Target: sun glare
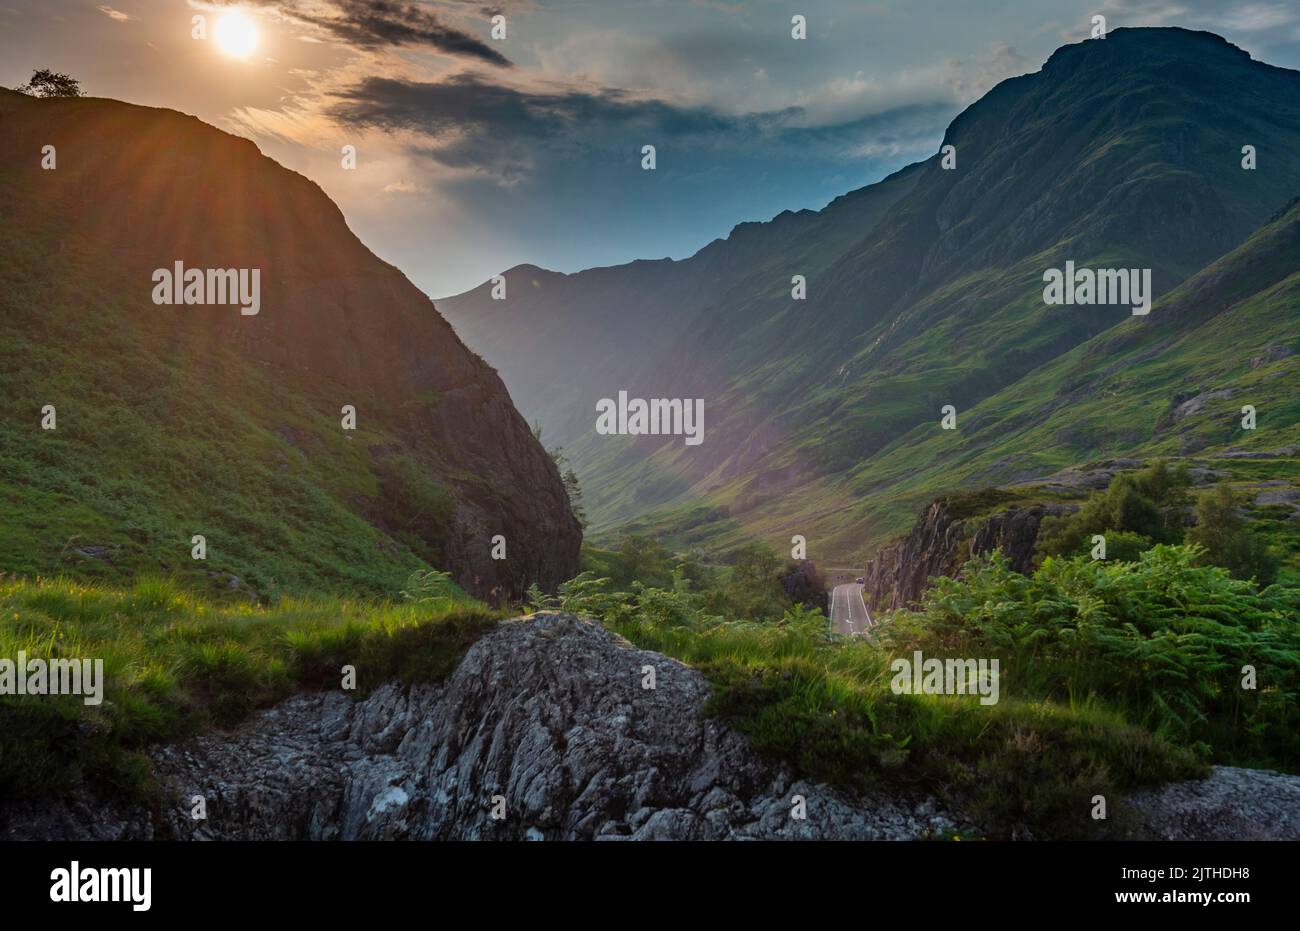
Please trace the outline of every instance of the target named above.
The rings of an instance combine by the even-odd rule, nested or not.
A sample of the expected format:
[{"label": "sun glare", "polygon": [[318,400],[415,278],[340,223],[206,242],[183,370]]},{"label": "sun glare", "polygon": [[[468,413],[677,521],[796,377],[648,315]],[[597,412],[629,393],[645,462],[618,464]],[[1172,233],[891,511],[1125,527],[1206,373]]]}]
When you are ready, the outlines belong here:
[{"label": "sun glare", "polygon": [[236,9],[223,14],[215,25],[213,36],[216,43],[222,52],[233,57],[244,58],[256,47],[258,39],[257,29],[252,20],[245,14]]}]

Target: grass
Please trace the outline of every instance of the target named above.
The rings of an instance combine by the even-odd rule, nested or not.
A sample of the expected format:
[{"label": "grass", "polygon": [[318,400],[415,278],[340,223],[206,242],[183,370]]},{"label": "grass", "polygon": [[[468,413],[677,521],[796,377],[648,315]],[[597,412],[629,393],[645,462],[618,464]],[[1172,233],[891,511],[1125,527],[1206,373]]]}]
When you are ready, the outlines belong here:
[{"label": "grass", "polygon": [[[410,570],[446,563],[436,541],[444,538],[454,500],[436,465],[405,446],[380,464],[368,450],[400,447],[398,436],[373,415],[351,436],[338,428],[338,386],[296,377],[278,381],[262,367],[221,343],[172,346],[160,353],[128,301],[110,299],[94,307],[69,282],[105,280],[106,272],[93,261],[70,256],[59,289],[47,294],[48,280],[26,278],[21,269],[41,268],[51,260],[36,244],[0,231],[0,244],[12,260],[0,274],[8,323],[0,380],[0,570],[23,575],[62,575],[122,585],[148,570],[183,576],[189,587],[217,590],[236,576],[243,588],[262,598],[322,591],[378,594],[393,591]],[[189,558],[194,533],[207,537],[207,561]],[[41,411],[48,404],[57,411],[56,430],[41,429]],[[379,531],[365,516],[369,510],[383,515],[392,535]],[[118,293],[112,280],[101,291]]]},{"label": "grass", "polygon": [[[707,612],[711,600],[676,571],[668,589],[633,581],[625,592],[586,572],[538,604],[596,618],[643,648],[668,654],[701,669],[714,686],[704,711],[733,725],[759,753],[790,765],[796,773],[856,792],[922,792],[936,795],[992,837],[1085,838],[1128,836],[1136,825],[1122,799],[1134,789],[1205,775],[1209,762],[1300,771],[1300,593],[1277,584],[1262,590],[1215,567],[1196,565],[1196,548],[1161,546],[1132,562],[1050,559],[1029,578],[1011,572],[999,555],[974,559],[959,578],[938,580],[916,611],[892,614],[873,640],[834,636],[823,614],[794,605],[779,622],[728,619]],[[104,704],[90,708],[77,696],[42,700],[0,698],[0,794],[18,798],[93,784],[99,789],[147,797],[151,787],[146,747],[237,722],[250,712],[301,690],[340,688],[344,665],[355,666],[359,695],[387,680],[439,681],[453,670],[467,648],[500,618],[434,573],[416,572],[404,591],[419,601],[283,597],[273,606],[221,601],[182,589],[175,580],[150,575],[121,590],[67,579],[0,580],[0,656],[103,658],[108,682]],[[891,662],[916,650],[928,657],[999,658],[1000,701],[985,706],[974,696],[895,693]],[[1111,815],[1104,823],[1090,817],[1094,795],[1106,796]],[[1258,690],[1242,691],[1239,674],[1247,663],[1256,669]]]},{"label": "grass", "polygon": [[703,631],[674,630],[636,619],[610,625],[639,646],[664,652],[701,669],[715,686],[705,712],[729,721],[760,754],[790,764],[798,773],[854,791],[905,789],[933,793],[965,813],[993,837],[1034,836],[1058,838],[1095,838],[1100,827],[1088,816],[1089,799],[1097,792],[1117,801],[1128,789],[1205,775],[1204,763],[1192,753],[1125,721],[1122,715],[1097,701],[1068,704],[1012,696],[987,707],[970,698],[934,695],[895,695],[890,688],[889,654],[867,640],[832,640],[817,627],[783,626],[758,630],[727,623]]},{"label": "grass", "polygon": [[214,726],[226,726],[299,690],[341,688],[345,664],[355,667],[358,694],[394,678],[406,681],[439,681],[454,669],[466,649],[500,617],[453,588],[420,601],[398,602],[368,598],[282,598],[273,606],[224,602],[183,590],[174,580],[149,575],[121,590],[67,579],[0,580],[0,656],[14,659],[20,649],[32,658],[102,658],[107,682],[103,704],[88,707],[79,696],[45,698],[0,697],[0,796],[17,797],[69,790],[84,780],[126,793],[144,794],[149,788],[149,766],[142,752],[150,743],[176,740]]},{"label": "grass", "polygon": [[[1050,560],[1029,579],[1010,571],[1000,557],[975,560],[959,580],[941,580],[916,612],[898,612],[885,623],[876,641],[835,637],[822,614],[793,608],[779,624],[730,621],[703,613],[696,593],[633,587],[624,593],[587,574],[561,587],[559,606],[596,617],[642,648],[661,651],[701,669],[715,686],[706,711],[730,722],[761,753],[790,764],[798,773],[857,791],[904,788],[934,793],[998,837],[1087,838],[1123,836],[1135,828],[1122,799],[1135,788],[1205,775],[1208,762],[1300,770],[1300,590],[1233,580],[1220,568],[1195,565],[1195,548],[1158,547],[1134,563]],[[973,696],[895,694],[891,660],[920,649],[926,657],[999,657],[1001,690],[999,703],[984,706]],[[1105,795],[1112,815],[1105,823],[1090,818],[1093,796]],[[1251,692],[1240,688],[1241,669],[1248,664],[1256,668],[1259,688]]]}]

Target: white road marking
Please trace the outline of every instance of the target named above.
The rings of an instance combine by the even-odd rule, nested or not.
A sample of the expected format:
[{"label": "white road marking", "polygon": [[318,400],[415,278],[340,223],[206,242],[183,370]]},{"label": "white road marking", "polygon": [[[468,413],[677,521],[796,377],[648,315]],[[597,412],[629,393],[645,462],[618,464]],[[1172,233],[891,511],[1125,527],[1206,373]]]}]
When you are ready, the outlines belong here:
[{"label": "white road marking", "polygon": [[[864,586],[855,582],[838,584],[832,589],[830,606],[833,629],[841,629],[850,635],[866,634],[871,628],[879,626],[865,603]],[[853,599],[856,594],[858,607],[854,606]]]}]

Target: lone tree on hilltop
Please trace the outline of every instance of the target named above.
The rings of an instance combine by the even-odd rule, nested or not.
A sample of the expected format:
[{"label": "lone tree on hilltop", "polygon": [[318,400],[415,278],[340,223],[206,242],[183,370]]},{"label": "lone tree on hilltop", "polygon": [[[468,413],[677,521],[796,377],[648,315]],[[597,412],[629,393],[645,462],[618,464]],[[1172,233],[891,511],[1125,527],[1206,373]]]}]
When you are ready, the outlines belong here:
[{"label": "lone tree on hilltop", "polygon": [[36,69],[27,83],[16,88],[19,92],[37,97],[79,97],[83,95],[78,81],[70,76],[62,73],[54,72],[48,69]]}]

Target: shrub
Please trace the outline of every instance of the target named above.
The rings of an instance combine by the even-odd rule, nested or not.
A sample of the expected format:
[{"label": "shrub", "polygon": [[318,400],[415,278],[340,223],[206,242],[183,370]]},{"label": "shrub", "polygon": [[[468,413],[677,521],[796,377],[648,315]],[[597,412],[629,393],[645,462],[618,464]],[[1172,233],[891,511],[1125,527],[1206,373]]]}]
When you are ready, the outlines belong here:
[{"label": "shrub", "polygon": [[[884,643],[905,654],[913,650],[969,656],[1002,657],[1004,687],[1023,696],[1068,702],[1097,698],[1120,710],[1128,720],[1185,745],[1204,744],[1215,760],[1251,759],[1289,768],[1300,766],[1300,590],[1275,587],[1261,590],[1255,583],[1233,579],[1225,569],[1205,564],[1199,547],[1161,545],[1141,554],[1137,563],[1050,558],[1028,579],[1012,571],[1000,553],[971,560],[960,579],[939,579],[915,612],[897,612],[883,630]],[[1242,689],[1241,680],[1244,666],[1255,667],[1260,688]]]},{"label": "shrub", "polygon": [[[939,579],[914,611],[894,612],[875,633],[877,641],[834,635],[823,613],[793,605],[777,621],[733,620],[707,612],[708,594],[634,584],[618,591],[609,579],[587,572],[559,588],[563,609],[595,617],[643,648],[661,651],[698,667],[714,685],[705,712],[726,719],[761,753],[787,763],[800,774],[860,791],[884,784],[936,793],[995,836],[1084,837],[1122,835],[1132,827],[1121,801],[1103,825],[1087,817],[1087,800],[1098,793],[1119,799],[1136,787],[1201,776],[1208,761],[1300,770],[1300,591],[1232,579],[1222,568],[1202,565],[1199,547],[1159,545],[1136,554],[1136,561],[1049,558],[1030,578],[1013,572],[1000,552],[973,559],[959,579]],[[966,696],[895,694],[890,687],[890,660],[916,650],[930,657],[999,658],[1001,700],[988,707]],[[1254,666],[1259,688],[1243,690],[1241,676],[1244,665]],[[1141,536],[1120,534],[1119,547],[1147,545]]]},{"label": "shrub", "polygon": [[1279,561],[1270,551],[1265,543],[1248,532],[1238,509],[1245,503],[1229,487],[1221,485],[1199,495],[1196,507],[1196,524],[1188,533],[1188,540],[1205,548],[1204,561],[1224,567],[1237,579],[1254,579],[1262,585],[1267,585],[1276,578]]},{"label": "shrub", "polygon": [[[1144,548],[1136,545],[1139,537],[1157,543],[1181,542],[1191,478],[1185,464],[1171,469],[1163,460],[1157,460],[1144,470],[1117,475],[1105,490],[1093,494],[1076,513],[1064,516],[1044,518],[1040,527],[1036,547],[1041,556],[1070,556],[1085,552],[1091,545],[1091,537],[1098,533],[1107,536],[1108,557],[1128,559]],[[1112,545],[1112,537],[1121,542],[1118,551]]]}]

